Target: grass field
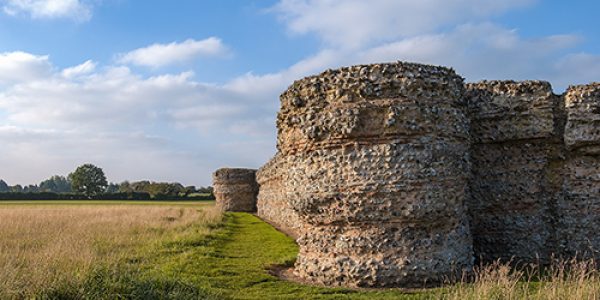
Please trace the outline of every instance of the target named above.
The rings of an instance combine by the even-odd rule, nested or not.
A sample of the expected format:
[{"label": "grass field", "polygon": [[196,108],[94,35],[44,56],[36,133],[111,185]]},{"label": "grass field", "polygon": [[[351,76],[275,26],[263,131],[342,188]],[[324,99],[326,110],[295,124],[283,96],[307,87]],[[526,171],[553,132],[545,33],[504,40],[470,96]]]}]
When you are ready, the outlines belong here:
[{"label": "grass field", "polygon": [[214,205],[214,201],[210,200],[202,201],[163,201],[141,200],[133,200],[129,201],[119,200],[54,200],[50,201],[40,200],[0,200],[0,208],[6,208],[7,206],[24,205],[47,206],[68,205],[72,206],[83,205],[132,205],[167,206],[192,206],[196,207],[203,206],[210,206]]},{"label": "grass field", "polygon": [[[0,204],[0,299],[13,298],[38,298],[63,296],[75,298],[89,296],[89,280],[99,272],[118,270],[137,257],[144,257],[151,249],[160,248],[165,241],[182,238],[188,235],[204,236],[210,232],[210,226],[221,223],[221,215],[210,209],[200,209],[207,204],[152,203],[152,205],[99,204],[91,205],[69,201],[68,203],[58,202],[49,203],[21,202]],[[107,277],[102,280],[112,280]]]},{"label": "grass field", "polygon": [[561,264],[543,274],[518,272],[500,264],[484,267],[476,272],[477,277],[475,283],[463,283],[437,289],[406,291],[396,289],[384,290],[357,290],[309,286],[281,280],[269,274],[268,269],[274,265],[291,265],[299,249],[292,240],[250,214],[233,213],[222,216],[213,209],[212,203],[145,203],[103,202],[90,205],[86,202],[48,202],[0,203],[0,299],[21,298],[56,299],[439,299],[599,299],[600,281],[597,273],[589,263]]}]

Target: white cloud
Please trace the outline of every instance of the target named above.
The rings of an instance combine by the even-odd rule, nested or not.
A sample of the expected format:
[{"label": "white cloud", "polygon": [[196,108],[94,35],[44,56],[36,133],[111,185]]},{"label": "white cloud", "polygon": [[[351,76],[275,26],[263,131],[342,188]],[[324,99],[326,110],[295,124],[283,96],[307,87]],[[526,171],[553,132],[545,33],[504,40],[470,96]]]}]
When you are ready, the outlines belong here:
[{"label": "white cloud", "polygon": [[577,78],[592,78],[598,68],[577,68],[587,63],[590,67],[597,63],[598,56],[588,55],[566,56],[562,54],[580,43],[582,39],[576,35],[555,35],[536,38],[522,38],[516,30],[506,28],[490,23],[460,24],[446,33],[426,34],[413,37],[399,39],[395,41],[361,49],[326,48],[280,72],[260,75],[247,74],[230,81],[229,87],[235,90],[248,90],[254,86],[257,93],[265,93],[287,86],[295,80],[308,75],[318,73],[328,68],[335,68],[348,65],[398,61],[399,60],[452,67],[469,81],[475,81],[483,79],[538,79],[551,81],[557,91],[562,91],[568,85],[568,81],[579,82]]},{"label": "white cloud", "polygon": [[467,21],[481,20],[492,15],[501,13],[513,8],[531,5],[535,0],[423,0],[417,1],[407,0],[283,0],[271,9],[278,14],[291,32],[303,34],[308,33],[314,33],[330,46],[340,46],[352,48],[359,48],[374,43],[429,33],[448,25],[452,25]]},{"label": "white cloud", "polygon": [[[21,52],[18,56],[27,57],[26,62],[41,60],[46,67],[46,76],[31,76],[36,80],[25,80],[10,84],[0,90],[0,167],[0,177],[12,183],[35,183],[55,173],[65,174],[81,163],[91,162],[103,167],[112,181],[145,179],[179,181],[188,184],[210,184],[210,172],[233,158],[239,166],[257,167],[268,159],[274,149],[274,122],[277,106],[276,95],[282,87],[274,87],[267,98],[253,92],[252,87],[234,89],[228,84],[220,85],[208,84],[196,81],[193,72],[160,75],[148,77],[135,73],[126,67],[106,67],[96,70],[95,63],[88,61],[78,66],[61,70],[56,68],[45,58]],[[226,146],[250,139],[249,130],[253,131],[252,142],[244,149],[253,155],[238,156],[239,150]]]},{"label": "white cloud", "polygon": [[517,31],[508,29],[489,23],[459,25],[451,32],[436,34],[422,35],[381,45],[361,51],[354,57],[354,62],[369,62],[403,60],[432,64],[443,65],[452,67],[468,80],[473,81],[484,79],[513,79],[517,80],[532,79],[548,80],[554,83],[555,89],[561,90],[566,87],[564,80],[560,79],[570,75],[564,73],[564,68],[556,65],[556,61],[560,60],[563,52],[572,48],[580,42],[581,38],[576,35],[556,35],[537,38],[522,38]]},{"label": "white cloud", "polygon": [[39,56],[23,52],[6,52],[4,53],[0,53],[0,86],[3,84],[37,80],[38,79],[48,76],[50,74],[52,67],[48,60],[48,56]]},{"label": "white cloud", "polygon": [[79,65],[73,67],[67,68],[62,71],[62,75],[67,78],[73,78],[79,76],[88,74],[94,71],[96,67],[97,63],[94,62],[90,60],[87,60],[87,61]]},{"label": "white cloud", "polygon": [[219,38],[213,37],[202,40],[189,39],[180,43],[175,42],[167,44],[154,44],[147,47],[137,49],[127,53],[119,55],[118,62],[125,64],[131,64],[152,67],[160,67],[173,64],[187,62],[201,56],[223,56],[229,51]]},{"label": "white cloud", "polygon": [[371,1],[349,0],[336,1],[330,0],[282,0],[272,8],[292,33],[313,34],[325,42],[318,53],[292,67],[299,74],[305,74],[302,69],[309,70],[331,68],[348,65],[402,60],[453,67],[460,74],[472,81],[484,79],[541,79],[551,81],[557,91],[563,90],[571,79],[575,82],[579,78],[591,78],[597,73],[587,68],[579,69],[567,66],[579,66],[583,60],[593,66],[598,56],[590,54],[564,56],[582,42],[582,36],[565,34],[523,38],[516,29],[507,28],[487,21],[490,17],[513,9],[534,4],[535,0],[520,1],[464,0],[429,0],[419,1],[397,0],[375,0]]},{"label": "white cloud", "polygon": [[3,11],[9,15],[14,15],[25,14],[35,19],[44,19],[67,18],[79,21],[86,21],[90,19],[92,15],[91,6],[79,0],[4,0]]}]

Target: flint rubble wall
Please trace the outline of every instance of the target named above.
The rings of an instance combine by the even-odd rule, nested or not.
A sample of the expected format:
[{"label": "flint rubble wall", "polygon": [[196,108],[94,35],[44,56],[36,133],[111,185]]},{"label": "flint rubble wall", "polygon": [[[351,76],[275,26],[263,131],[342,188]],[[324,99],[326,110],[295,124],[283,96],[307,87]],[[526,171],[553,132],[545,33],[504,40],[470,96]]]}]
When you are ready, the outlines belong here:
[{"label": "flint rubble wall", "polygon": [[566,257],[599,258],[600,250],[600,207],[600,82],[587,85],[570,86],[564,97],[566,108],[566,123],[564,137],[567,150],[567,156],[563,169],[563,193],[558,203],[559,218],[558,233],[560,250]]},{"label": "flint rubble wall", "polygon": [[472,162],[471,196],[467,202],[476,257],[487,262],[499,259],[504,261],[537,262],[547,263],[556,249],[555,213],[560,181],[556,175],[556,166],[563,154],[561,109],[562,105],[561,98],[553,94],[550,83],[540,81],[485,81],[467,85],[467,98],[471,123],[471,135],[473,142],[471,150]]},{"label": "flint rubble wall", "polygon": [[258,192],[258,185],[256,181],[256,170],[251,169],[231,168],[223,168],[213,172],[213,180],[214,192],[216,200],[216,204],[222,211],[237,212],[255,212]]},{"label": "flint rubble wall", "polygon": [[[297,239],[300,249],[294,273],[308,281],[330,285],[370,287],[411,286],[451,279],[471,269],[475,257],[484,261],[498,260],[546,264],[553,257],[597,257],[600,246],[600,124],[600,83],[570,87],[564,95],[554,95],[549,83],[541,81],[486,81],[464,85],[462,78],[447,68],[399,62],[388,64],[363,65],[331,70],[295,82],[281,96],[281,107],[277,119],[277,154],[255,174],[259,189],[256,206],[258,215]],[[250,196],[254,191],[249,179],[226,181],[215,175],[215,189],[219,203],[251,203]],[[237,192],[243,181],[243,193]]]},{"label": "flint rubble wall", "polygon": [[471,195],[467,200],[476,257],[486,261],[500,260],[516,262],[549,264],[552,258],[598,258],[600,247],[600,237],[595,233],[600,227],[600,143],[600,83],[572,86],[561,96],[553,94],[549,83],[537,81],[514,82],[510,81],[493,81],[467,85],[472,139],[472,177],[470,181]]},{"label": "flint rubble wall", "polygon": [[[278,155],[257,173],[261,189],[258,199],[258,215],[281,226],[295,228],[301,250],[295,266],[295,274],[309,281],[331,285],[380,287],[421,285],[458,277],[472,266],[472,246],[464,204],[469,173],[469,128],[465,108],[463,79],[447,68],[404,63],[355,66],[329,71],[297,81],[281,96],[281,109],[278,115]],[[276,209],[283,213],[277,217]]]}]

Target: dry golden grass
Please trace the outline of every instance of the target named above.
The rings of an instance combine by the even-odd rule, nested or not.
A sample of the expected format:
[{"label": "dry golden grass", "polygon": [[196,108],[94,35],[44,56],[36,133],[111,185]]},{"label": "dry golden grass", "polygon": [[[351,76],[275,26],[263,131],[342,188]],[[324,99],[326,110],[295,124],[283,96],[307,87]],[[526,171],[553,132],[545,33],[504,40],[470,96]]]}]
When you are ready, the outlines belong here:
[{"label": "dry golden grass", "polygon": [[557,261],[549,267],[542,269],[536,266],[527,266],[519,269],[511,268],[509,264],[495,263],[475,269],[474,280],[470,283],[465,281],[447,288],[439,298],[456,300],[471,299],[522,299],[565,300],[600,299],[600,276],[595,261],[591,260],[583,261],[572,260],[568,261]]},{"label": "dry golden grass", "polygon": [[[254,261],[283,255],[285,259],[295,256],[297,249],[288,245],[288,239],[278,235],[278,243],[268,243],[282,248],[269,248],[256,244],[262,238],[273,238],[270,227],[242,214],[234,215],[239,223],[246,219],[245,227],[236,225],[234,230],[249,230],[224,243],[226,230],[212,237],[219,243],[203,248],[193,243],[214,232],[211,225],[222,223],[222,214],[212,207],[189,207],[114,205],[84,206],[24,206],[0,206],[0,299],[52,297],[102,299],[128,298],[145,299],[144,290],[153,289],[154,298],[197,298],[213,292],[218,296],[224,286],[240,289],[255,287],[250,283],[266,276],[263,264],[250,263],[242,258]],[[426,289],[413,296],[426,299],[546,299],[550,300],[577,299],[600,299],[600,277],[594,261],[574,261],[558,262],[544,270],[534,266],[517,269],[512,268],[507,264],[497,263],[477,268],[472,279],[437,289]],[[139,281],[140,285],[129,295],[127,289],[141,273],[133,271],[129,275],[135,277],[133,281],[122,280],[117,276],[132,270],[117,267],[124,261],[147,256],[154,249],[163,249],[162,263],[154,271],[167,277],[165,281]],[[269,299],[269,295],[291,295],[298,292],[298,298],[328,295],[332,291],[277,281],[252,292],[255,297]],[[345,295],[357,298],[385,297],[396,299],[412,298],[410,294],[391,290],[386,293],[363,291]],[[94,273],[97,266],[108,266],[109,270],[116,270],[117,278],[110,278],[112,273]],[[109,277],[89,282],[90,274],[101,274]],[[231,277],[207,277],[206,274],[221,274],[231,272]],[[189,270],[182,266],[199,261],[204,262]],[[171,255],[168,251],[182,246],[182,252]],[[226,251],[219,256],[206,255],[211,251]],[[179,286],[176,278],[183,275],[187,279]],[[250,296],[250,291],[243,291],[243,295]],[[226,248],[213,249],[217,245]],[[154,266],[153,260],[146,264]]]},{"label": "dry golden grass", "polygon": [[[199,209],[190,207],[140,206],[114,206],[18,206],[0,207],[0,299],[11,298],[29,298],[46,289],[67,285],[75,286],[83,279],[93,267],[99,264],[111,265],[116,264],[125,257],[130,257],[138,250],[153,243],[158,243],[167,237],[172,238],[185,233],[185,229],[193,223],[217,224],[221,219],[221,213],[211,208]],[[200,231],[203,227],[194,226]],[[210,230],[205,226],[206,234]],[[193,234],[204,234],[197,231]]]}]

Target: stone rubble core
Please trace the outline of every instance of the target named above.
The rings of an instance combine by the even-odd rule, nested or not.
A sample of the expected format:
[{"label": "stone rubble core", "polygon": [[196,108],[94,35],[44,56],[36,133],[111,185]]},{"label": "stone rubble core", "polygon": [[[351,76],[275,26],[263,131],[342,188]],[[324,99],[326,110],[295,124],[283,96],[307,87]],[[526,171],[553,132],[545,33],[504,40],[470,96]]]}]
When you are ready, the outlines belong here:
[{"label": "stone rubble core", "polygon": [[471,150],[472,162],[472,178],[470,182],[471,195],[467,201],[476,257],[487,263],[499,259],[503,261],[538,262],[547,263],[556,249],[555,220],[552,216],[555,212],[559,186],[556,174],[559,170],[560,160],[563,155],[561,98],[553,94],[550,83],[539,81],[485,81],[466,85],[468,106],[471,123],[471,135],[473,142]]},{"label": "stone rubble core", "polygon": [[564,131],[564,139],[568,153],[563,166],[562,193],[557,206],[559,212],[558,229],[557,234],[560,242],[558,250],[568,257],[579,256],[585,258],[599,258],[600,248],[600,236],[598,232],[600,225],[600,82],[587,85],[570,86],[564,96],[566,109],[566,123]]},{"label": "stone rubble core", "polygon": [[312,282],[329,285],[361,287],[414,286],[457,279],[473,265],[472,243],[464,205],[469,174],[469,126],[464,103],[463,79],[447,68],[404,63],[357,66],[333,70],[297,81],[281,96],[281,109],[278,115],[278,154],[257,172],[257,180],[261,187],[258,197],[258,215],[280,227],[293,231],[300,246],[300,251],[295,267],[295,275]]},{"label": "stone rubble core", "polygon": [[[471,271],[474,260],[548,264],[554,258],[598,258],[600,248],[600,175],[600,83],[572,86],[562,95],[554,95],[550,83],[542,81],[485,81],[467,84],[452,69],[401,62],[384,64],[362,65],[332,70],[294,82],[281,96],[281,108],[277,117],[277,154],[255,174],[260,187],[256,201],[257,215],[295,238],[301,247],[294,269],[296,275],[306,281],[333,286],[362,287],[408,287],[452,281]],[[242,200],[230,192],[216,196],[235,203]],[[215,177],[215,190],[227,190],[228,182]]]},{"label": "stone rubble core", "polygon": [[258,191],[258,185],[256,181],[256,170],[251,169],[231,168],[223,168],[213,172],[213,181],[214,193],[216,200],[216,204],[222,211],[233,212],[256,212],[256,203]]},{"label": "stone rubble core", "polygon": [[550,264],[552,258],[598,258],[600,247],[600,237],[595,232],[600,226],[600,154],[600,84],[570,86],[563,96],[553,95],[550,83],[538,81],[491,81],[467,85],[467,97],[473,142],[471,150],[472,164],[471,195],[467,201],[476,257],[485,262],[498,260],[528,263]]}]

